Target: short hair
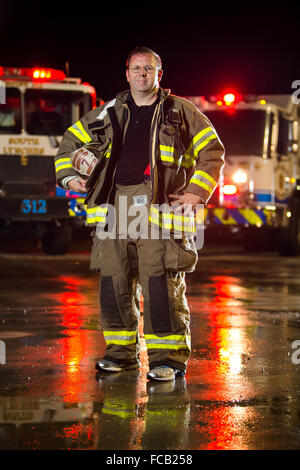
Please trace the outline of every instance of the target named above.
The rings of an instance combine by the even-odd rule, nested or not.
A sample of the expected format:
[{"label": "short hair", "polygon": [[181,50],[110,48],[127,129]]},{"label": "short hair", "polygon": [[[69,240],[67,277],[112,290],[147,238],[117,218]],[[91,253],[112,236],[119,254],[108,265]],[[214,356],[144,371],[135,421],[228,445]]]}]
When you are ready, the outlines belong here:
[{"label": "short hair", "polygon": [[160,56],[155,52],[149,48],[147,47],[142,46],[138,46],[132,50],[131,51],[128,56],[126,62],[126,69],[127,67],[128,69],[131,58],[135,55],[142,54],[151,54],[155,57],[157,65],[157,67],[161,69],[162,67],[162,62]]}]

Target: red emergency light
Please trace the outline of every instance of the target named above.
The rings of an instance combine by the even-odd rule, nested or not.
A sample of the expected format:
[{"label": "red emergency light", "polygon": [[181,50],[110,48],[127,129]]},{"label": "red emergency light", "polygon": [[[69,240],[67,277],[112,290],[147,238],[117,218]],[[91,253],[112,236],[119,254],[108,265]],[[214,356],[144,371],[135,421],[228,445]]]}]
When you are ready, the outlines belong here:
[{"label": "red emergency light", "polygon": [[16,79],[20,79],[26,77],[28,79],[32,79],[36,81],[63,81],[66,77],[65,73],[61,70],[50,68],[24,68],[8,67],[4,67],[0,66],[0,76],[6,77],[10,77]]},{"label": "red emergency light", "polygon": [[32,71],[32,78],[36,80],[63,80],[67,77],[66,76],[64,72],[60,70],[49,68],[33,68]]},{"label": "red emergency light", "polygon": [[226,93],[223,98],[224,100],[225,105],[230,105],[234,103],[236,99],[236,98],[235,94],[231,93]]},{"label": "red emergency light", "polygon": [[222,95],[217,97],[216,103],[218,106],[222,106],[224,105],[228,107],[233,105],[242,100],[242,96],[232,91],[227,91],[227,92],[222,94]]}]

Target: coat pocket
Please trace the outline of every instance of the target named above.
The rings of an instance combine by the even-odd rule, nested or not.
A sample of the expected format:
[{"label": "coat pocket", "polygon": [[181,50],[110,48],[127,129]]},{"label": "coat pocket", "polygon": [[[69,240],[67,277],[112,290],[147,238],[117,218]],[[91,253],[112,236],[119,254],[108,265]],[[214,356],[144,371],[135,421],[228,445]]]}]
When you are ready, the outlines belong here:
[{"label": "coat pocket", "polygon": [[194,272],[198,259],[198,255],[196,247],[193,238],[184,237],[180,239],[170,239],[166,240],[167,247],[166,251],[165,260],[165,269],[174,272]]}]

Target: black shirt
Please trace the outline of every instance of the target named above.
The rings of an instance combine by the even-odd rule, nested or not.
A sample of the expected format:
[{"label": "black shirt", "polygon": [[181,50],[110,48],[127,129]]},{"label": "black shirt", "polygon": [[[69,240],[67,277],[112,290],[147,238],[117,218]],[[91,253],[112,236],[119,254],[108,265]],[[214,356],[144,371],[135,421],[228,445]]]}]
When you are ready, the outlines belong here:
[{"label": "black shirt", "polygon": [[146,177],[144,173],[149,164],[150,130],[154,109],[157,103],[157,99],[152,105],[140,106],[136,105],[131,95],[129,96],[128,102],[130,113],[130,118],[123,146],[120,155],[115,180],[116,184],[125,185],[133,185],[142,183]]}]

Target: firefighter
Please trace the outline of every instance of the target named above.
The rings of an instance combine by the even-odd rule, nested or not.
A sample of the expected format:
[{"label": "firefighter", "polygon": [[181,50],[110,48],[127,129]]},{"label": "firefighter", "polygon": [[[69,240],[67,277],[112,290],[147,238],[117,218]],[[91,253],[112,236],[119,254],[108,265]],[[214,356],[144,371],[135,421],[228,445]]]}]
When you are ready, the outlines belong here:
[{"label": "firefighter", "polygon": [[[169,381],[185,374],[190,353],[190,314],[185,292],[185,273],[194,271],[198,256],[194,239],[194,211],[197,205],[206,203],[216,188],[224,162],[224,148],[211,122],[188,100],[176,96],[159,86],[163,71],[160,57],[149,48],[139,47],[130,52],[126,64],[126,76],[130,90],[120,93],[112,100],[89,112],[67,130],[60,144],[55,163],[58,184],[74,191],[87,192],[87,224],[96,227],[91,255],[91,269],[101,271],[100,294],[101,322],[106,345],[105,357],[95,365],[98,370],[112,373],[139,367],[139,303],[138,292],[142,289],[144,304],[144,332],[150,369],[147,378],[155,380]],[[114,236],[107,236],[107,228],[113,211]],[[135,216],[140,210],[139,224],[141,231],[134,230],[137,224]]]}]

